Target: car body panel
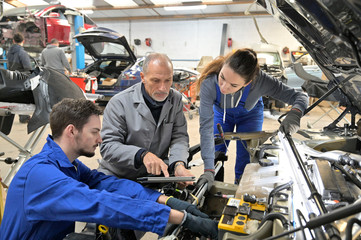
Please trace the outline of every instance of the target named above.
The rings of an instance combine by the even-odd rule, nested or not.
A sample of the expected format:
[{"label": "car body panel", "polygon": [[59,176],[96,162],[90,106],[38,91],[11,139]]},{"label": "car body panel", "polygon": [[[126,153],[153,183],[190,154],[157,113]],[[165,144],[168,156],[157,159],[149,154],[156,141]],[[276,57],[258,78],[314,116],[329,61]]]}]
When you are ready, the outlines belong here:
[{"label": "car body panel", "polygon": [[330,86],[334,86],[351,75],[355,75],[351,80],[340,86],[340,90],[336,92],[340,98],[341,104],[349,106],[357,113],[361,113],[361,77],[358,73],[361,69],[361,52],[360,48],[361,44],[361,31],[358,30],[361,23],[361,3],[352,0],[340,1],[332,0],[328,1],[308,0],[289,1],[271,0],[272,1],[259,0],[257,2],[282,23],[303,46],[312,57],[330,82]]},{"label": "car body panel", "polygon": [[145,57],[141,57],[139,58],[138,58],[135,64],[127,70],[123,71],[123,72],[120,77],[120,83],[121,91],[139,82],[141,82],[141,79],[140,72],[142,72],[143,62],[144,64]]},{"label": "car body panel", "polygon": [[[297,76],[292,66],[285,68],[285,75],[287,79],[287,85],[297,90],[298,91],[302,91],[302,85],[304,84],[305,80]],[[308,73],[312,75],[321,79],[322,77],[322,72],[318,65],[305,65],[307,66],[303,66],[304,70]]]}]

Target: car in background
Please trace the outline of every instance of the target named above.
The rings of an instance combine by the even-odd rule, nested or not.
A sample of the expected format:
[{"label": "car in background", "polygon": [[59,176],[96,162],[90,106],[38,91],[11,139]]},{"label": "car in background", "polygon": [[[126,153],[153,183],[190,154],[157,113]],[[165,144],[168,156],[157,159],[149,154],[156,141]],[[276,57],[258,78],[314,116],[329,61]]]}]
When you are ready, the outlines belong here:
[{"label": "car in background", "polygon": [[[80,70],[91,77],[96,77],[98,84],[98,89],[94,92],[105,97],[96,101],[99,103],[105,104],[115,95],[141,81],[141,77],[140,74],[143,68],[145,57],[136,58],[125,37],[117,32],[107,28],[100,27],[88,29],[88,30],[74,36],[79,42],[83,44],[86,50],[86,54],[92,57],[92,60],[87,59],[87,65],[84,69]],[[197,71],[181,68],[174,68],[174,77],[177,84],[172,86],[184,93],[190,104],[194,103],[196,98],[194,89],[191,86],[197,78],[199,74]]]},{"label": "car in background", "polygon": [[[287,79],[285,76],[285,71],[283,61],[276,45],[270,44],[258,43],[260,44],[253,44],[252,48],[257,54],[258,62],[261,70],[267,73],[267,74],[276,78],[283,83],[287,84]],[[263,96],[264,106],[265,110],[270,110],[274,107],[277,108],[281,108],[285,107],[285,103],[282,102],[267,96]]]},{"label": "car in background", "polygon": [[119,78],[120,84],[120,91],[124,90],[129,87],[141,81],[140,71],[141,73],[142,71],[143,65],[145,58],[146,57],[141,57],[137,59],[133,66],[128,69],[123,71]]},{"label": "car in background", "polygon": [[12,44],[13,35],[18,32],[23,33],[25,40],[24,47],[27,51],[39,53],[54,38],[58,38],[60,46],[66,46],[70,45],[70,41],[71,23],[68,21],[75,15],[83,16],[84,22],[84,28],[88,29],[96,26],[96,24],[87,16],[78,10],[61,5],[38,5],[34,6],[18,7],[5,11],[0,21],[0,44],[5,49],[9,48]]},{"label": "car in background", "polygon": [[[286,68],[285,69],[285,75],[287,79],[287,85],[297,90],[298,91],[303,91],[302,86],[305,83],[306,79],[300,75],[299,71],[303,69],[306,73],[311,75],[319,79],[323,78],[322,77],[322,71],[319,66],[315,64],[313,60],[306,51],[291,51],[291,54],[292,64]],[[302,66],[302,69],[300,69],[300,66]]]},{"label": "car in background", "polygon": [[107,28],[101,27],[95,27],[87,30],[74,36],[84,47],[86,51],[86,53],[92,57],[93,61],[86,66],[82,71],[89,75],[89,76],[97,78],[98,88],[94,93],[102,95],[105,97],[101,102],[105,102],[109,101],[111,97],[135,83],[140,81],[140,68],[143,61],[137,61],[137,59],[130,47],[125,37],[117,32]]}]

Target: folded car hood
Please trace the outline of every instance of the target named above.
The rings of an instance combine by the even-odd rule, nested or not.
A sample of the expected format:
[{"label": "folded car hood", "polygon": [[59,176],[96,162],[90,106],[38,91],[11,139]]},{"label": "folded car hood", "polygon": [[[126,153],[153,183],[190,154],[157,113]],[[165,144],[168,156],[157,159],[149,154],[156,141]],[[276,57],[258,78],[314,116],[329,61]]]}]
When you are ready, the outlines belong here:
[{"label": "folded car hood", "polygon": [[0,102],[27,103],[35,104],[35,110],[28,124],[27,128],[29,133],[48,123],[49,123],[49,116],[53,105],[59,102],[64,98],[75,98],[73,99],[85,98],[83,91],[65,75],[57,71],[50,68],[36,68],[32,74],[28,76],[17,71],[12,71],[0,69]]},{"label": "folded car hood", "polygon": [[257,0],[257,3],[262,6],[271,14],[280,21],[305,48],[319,66],[325,75],[330,81],[333,86],[351,75],[351,79],[341,84],[337,93],[341,105],[352,107],[353,112],[361,113],[361,12],[361,3],[356,0],[330,0],[326,1],[318,0],[296,0],[292,1],[278,0]]},{"label": "folded car hood", "polygon": [[[107,28],[101,27],[95,27],[97,28],[92,28],[74,36],[78,41],[82,43],[87,50],[90,55],[98,59],[105,58],[113,58],[117,57],[123,59],[129,60],[135,62],[137,58],[131,49],[125,37],[117,32]],[[103,47],[108,43],[113,44],[113,51],[111,51],[107,54],[103,54],[101,53],[103,49],[98,48]],[[116,52],[116,50],[120,50],[124,48],[127,52]],[[94,43],[100,43],[95,45]],[[117,47],[116,45],[121,45]]]}]

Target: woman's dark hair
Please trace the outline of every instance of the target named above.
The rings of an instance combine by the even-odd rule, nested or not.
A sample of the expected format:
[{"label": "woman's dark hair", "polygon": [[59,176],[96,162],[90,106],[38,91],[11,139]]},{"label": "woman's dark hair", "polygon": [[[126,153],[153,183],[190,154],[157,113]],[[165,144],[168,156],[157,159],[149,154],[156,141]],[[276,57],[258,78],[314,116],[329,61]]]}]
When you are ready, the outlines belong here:
[{"label": "woman's dark hair", "polygon": [[258,62],[257,55],[255,51],[251,49],[247,48],[242,48],[244,49],[239,49],[229,54],[225,57],[221,56],[217,58],[211,62],[205,67],[196,83],[197,91],[198,92],[200,91],[200,87],[202,82],[206,79],[206,77],[212,74],[216,74],[218,75],[223,66],[227,64],[231,69],[245,79],[245,83],[249,83],[250,81],[254,80],[259,72],[260,68]]},{"label": "woman's dark hair", "polygon": [[96,105],[91,101],[84,99],[72,99],[66,98],[61,101],[53,106],[52,111],[50,114],[50,126],[53,138],[55,139],[61,136],[64,130],[69,124],[73,124],[80,132],[84,125],[88,122],[89,118],[93,115],[98,115],[98,116],[102,114],[102,110]]}]

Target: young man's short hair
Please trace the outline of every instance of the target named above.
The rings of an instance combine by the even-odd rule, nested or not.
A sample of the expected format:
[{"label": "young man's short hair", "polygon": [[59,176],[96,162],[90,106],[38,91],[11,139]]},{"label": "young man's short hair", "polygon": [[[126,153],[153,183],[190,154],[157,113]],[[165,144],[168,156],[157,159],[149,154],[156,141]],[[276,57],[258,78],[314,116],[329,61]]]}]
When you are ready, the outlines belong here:
[{"label": "young man's short hair", "polygon": [[65,128],[70,124],[74,125],[78,130],[82,129],[92,115],[96,115],[98,116],[102,114],[102,110],[96,104],[89,100],[83,99],[74,99],[66,98],[61,101],[53,106],[52,111],[50,114],[50,126],[53,138],[55,139],[61,136]]},{"label": "young man's short hair", "polygon": [[20,33],[15,33],[13,37],[14,42],[18,44],[18,43],[22,43],[24,40],[24,38],[22,34]]}]

